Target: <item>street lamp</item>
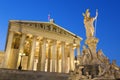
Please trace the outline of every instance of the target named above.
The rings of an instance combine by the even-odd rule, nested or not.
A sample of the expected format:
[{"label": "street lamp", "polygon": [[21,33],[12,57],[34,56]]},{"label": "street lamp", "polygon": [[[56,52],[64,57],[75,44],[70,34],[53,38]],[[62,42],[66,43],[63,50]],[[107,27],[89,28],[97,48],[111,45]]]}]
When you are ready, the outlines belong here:
[{"label": "street lamp", "polygon": [[20,66],[19,64],[18,70],[22,70],[22,64],[21,66],[22,61],[22,57],[25,56],[25,53],[20,53],[19,56],[21,57],[20,62]]}]

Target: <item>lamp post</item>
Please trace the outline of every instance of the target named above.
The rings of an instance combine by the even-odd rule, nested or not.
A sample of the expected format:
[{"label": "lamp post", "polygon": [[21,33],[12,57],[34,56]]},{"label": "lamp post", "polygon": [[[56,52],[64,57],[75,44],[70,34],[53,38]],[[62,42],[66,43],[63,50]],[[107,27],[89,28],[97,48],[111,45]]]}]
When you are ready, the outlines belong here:
[{"label": "lamp post", "polygon": [[20,53],[19,56],[21,57],[20,60],[20,66],[19,64],[18,70],[22,70],[22,64],[21,66],[22,61],[22,57],[25,56],[25,53]]}]

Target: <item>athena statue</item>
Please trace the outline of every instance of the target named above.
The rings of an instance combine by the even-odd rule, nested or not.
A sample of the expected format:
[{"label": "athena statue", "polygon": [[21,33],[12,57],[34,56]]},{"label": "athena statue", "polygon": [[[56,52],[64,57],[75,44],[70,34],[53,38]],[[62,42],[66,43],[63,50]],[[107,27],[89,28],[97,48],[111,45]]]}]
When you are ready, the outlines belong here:
[{"label": "athena statue", "polygon": [[89,38],[94,37],[94,31],[95,33],[94,26],[94,22],[97,18],[98,14],[96,11],[96,16],[94,17],[90,17],[90,13],[88,8],[86,11],[86,13],[83,13],[84,19],[84,23],[86,31],[86,37]]}]

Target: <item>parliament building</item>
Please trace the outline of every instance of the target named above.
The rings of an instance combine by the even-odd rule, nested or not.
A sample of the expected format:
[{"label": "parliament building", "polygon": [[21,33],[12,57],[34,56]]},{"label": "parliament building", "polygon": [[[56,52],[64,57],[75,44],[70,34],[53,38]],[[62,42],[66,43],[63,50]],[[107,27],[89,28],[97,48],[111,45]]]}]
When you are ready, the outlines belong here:
[{"label": "parliament building", "polygon": [[[4,55],[1,53],[2,54],[0,54],[3,59],[1,61],[1,67],[4,68],[13,69],[32,70],[39,71],[52,72],[67,73],[71,70],[74,70],[75,66],[74,61],[75,63],[75,54],[74,56],[75,50],[77,51],[77,55],[80,55],[80,42],[82,39],[82,38],[67,30],[54,23],[53,19],[51,19],[50,22],[45,22],[29,21],[11,20],[9,22],[9,27],[7,37],[6,45]],[[2,62],[3,60],[3,64]],[[4,59],[3,57],[4,56]]]}]

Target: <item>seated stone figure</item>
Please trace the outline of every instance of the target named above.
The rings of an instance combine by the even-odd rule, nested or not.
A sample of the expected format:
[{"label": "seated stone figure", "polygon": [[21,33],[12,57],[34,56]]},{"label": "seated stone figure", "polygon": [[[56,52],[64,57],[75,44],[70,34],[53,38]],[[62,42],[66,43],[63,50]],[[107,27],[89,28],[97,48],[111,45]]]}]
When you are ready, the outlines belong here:
[{"label": "seated stone figure", "polygon": [[89,65],[91,63],[92,57],[92,56],[88,48],[85,47],[87,46],[83,46],[82,59],[82,64],[85,65]]}]

